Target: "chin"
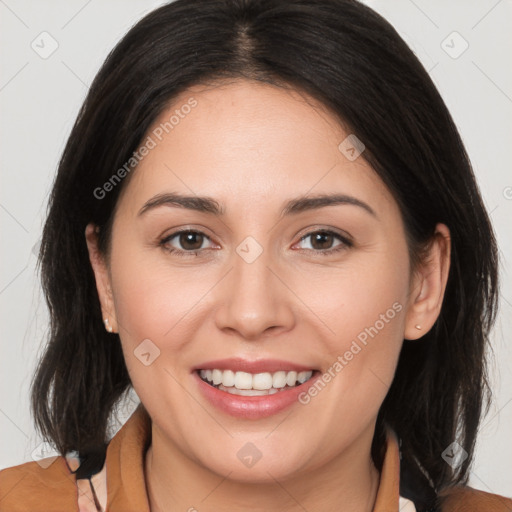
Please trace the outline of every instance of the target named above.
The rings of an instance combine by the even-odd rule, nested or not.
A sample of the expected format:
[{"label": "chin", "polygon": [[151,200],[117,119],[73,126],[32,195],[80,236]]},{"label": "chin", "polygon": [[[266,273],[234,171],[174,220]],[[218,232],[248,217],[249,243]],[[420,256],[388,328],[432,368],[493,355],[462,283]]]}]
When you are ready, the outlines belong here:
[{"label": "chin", "polygon": [[[284,436],[279,436],[272,440],[251,436],[244,436],[223,445],[212,446],[206,458],[204,453],[197,458],[206,469],[232,481],[248,483],[275,483],[275,480],[284,480],[294,477],[306,464],[307,456],[304,452],[305,443],[285,443]],[[268,436],[268,431],[264,434]]]}]

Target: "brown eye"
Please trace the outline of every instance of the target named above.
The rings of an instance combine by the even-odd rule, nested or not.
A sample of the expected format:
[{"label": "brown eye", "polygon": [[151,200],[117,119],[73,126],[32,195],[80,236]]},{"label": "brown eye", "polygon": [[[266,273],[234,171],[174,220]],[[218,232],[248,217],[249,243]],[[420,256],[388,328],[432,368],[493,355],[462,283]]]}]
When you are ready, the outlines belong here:
[{"label": "brown eye", "polygon": [[178,235],[178,240],[182,248],[186,250],[197,250],[201,248],[204,238],[202,234],[195,232],[183,232]]},{"label": "brown eye", "polygon": [[169,235],[160,241],[160,245],[164,247],[168,251],[177,255],[197,255],[199,251],[202,251],[204,242],[209,239],[206,235],[198,231],[186,230],[182,230]]},{"label": "brown eye", "polygon": [[348,238],[344,237],[337,233],[326,230],[322,230],[318,231],[312,232],[301,238],[300,243],[303,243],[309,239],[309,247],[302,247],[304,250],[316,252],[319,254],[326,255],[352,247],[352,243]]},{"label": "brown eye", "polygon": [[311,235],[311,244],[314,249],[323,250],[332,248],[334,240],[334,235],[324,232],[319,232]]}]

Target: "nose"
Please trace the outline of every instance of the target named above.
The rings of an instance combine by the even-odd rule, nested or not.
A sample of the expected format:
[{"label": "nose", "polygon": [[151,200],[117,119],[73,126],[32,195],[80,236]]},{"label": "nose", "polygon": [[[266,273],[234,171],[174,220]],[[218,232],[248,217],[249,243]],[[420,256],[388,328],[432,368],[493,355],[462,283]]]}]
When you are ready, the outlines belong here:
[{"label": "nose", "polygon": [[276,335],[280,332],[285,332],[293,328],[295,320],[293,308],[293,293],[279,269],[264,250],[261,255],[251,262],[238,254],[234,254],[232,260],[233,267],[221,284],[218,294],[219,306],[216,311],[216,324],[219,329],[238,334],[241,338],[254,341],[272,335]]}]

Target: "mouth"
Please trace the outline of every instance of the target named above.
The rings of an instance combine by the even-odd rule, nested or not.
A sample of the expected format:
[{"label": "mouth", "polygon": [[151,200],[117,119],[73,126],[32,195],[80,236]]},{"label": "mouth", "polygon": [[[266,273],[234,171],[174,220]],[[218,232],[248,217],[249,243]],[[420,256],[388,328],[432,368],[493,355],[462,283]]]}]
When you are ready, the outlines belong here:
[{"label": "mouth", "polygon": [[201,380],[212,387],[230,394],[244,397],[248,397],[272,395],[296,388],[309,381],[317,372],[316,370],[294,371],[296,370],[270,372],[252,373],[227,369],[213,368],[215,369],[198,369],[196,372]]},{"label": "mouth", "polygon": [[262,419],[279,413],[290,407],[298,404],[302,407],[299,397],[311,387],[321,375],[320,370],[290,361],[271,359],[253,359],[241,357],[203,361],[191,370],[197,384],[198,389],[205,400],[219,412],[242,419],[255,420]]}]

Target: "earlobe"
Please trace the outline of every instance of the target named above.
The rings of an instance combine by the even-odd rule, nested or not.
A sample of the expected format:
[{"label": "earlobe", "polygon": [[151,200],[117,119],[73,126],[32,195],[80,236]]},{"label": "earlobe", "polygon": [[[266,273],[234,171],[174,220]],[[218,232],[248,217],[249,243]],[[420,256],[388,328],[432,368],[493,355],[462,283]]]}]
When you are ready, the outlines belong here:
[{"label": "earlobe", "polygon": [[104,257],[101,253],[98,246],[98,240],[99,228],[91,222],[86,226],[85,235],[90,261],[95,277],[96,286],[101,307],[103,320],[106,330],[110,333],[117,332],[117,324],[115,312],[114,303],[110,278],[106,262]]},{"label": "earlobe", "polygon": [[444,297],[449,272],[451,248],[450,232],[447,226],[443,224],[437,224],[435,233],[430,245],[427,255],[416,270],[412,285],[412,291],[406,318],[404,338],[410,340],[415,340],[420,338],[430,330],[436,321],[440,313]]}]

